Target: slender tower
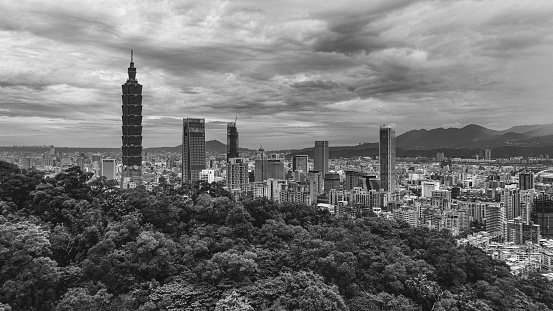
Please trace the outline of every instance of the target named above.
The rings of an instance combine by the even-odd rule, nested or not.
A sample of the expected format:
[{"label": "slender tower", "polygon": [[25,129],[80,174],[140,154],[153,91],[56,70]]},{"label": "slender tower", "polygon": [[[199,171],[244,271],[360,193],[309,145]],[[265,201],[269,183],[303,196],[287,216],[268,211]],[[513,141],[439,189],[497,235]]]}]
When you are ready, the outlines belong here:
[{"label": "slender tower", "polygon": [[133,52],[131,49],[131,61],[128,70],[128,78],[125,84],[122,85],[122,162],[121,188],[126,188],[136,186],[142,184],[142,94],[142,85],[139,84],[136,78],[136,71],[133,60]]},{"label": "slender tower", "polygon": [[236,119],[235,122],[231,122],[227,123],[227,163],[232,158],[238,158],[239,156],[239,137],[237,128],[236,123]]},{"label": "slender tower", "polygon": [[394,192],[396,187],[396,153],[395,130],[395,124],[381,124],[380,129],[379,159],[380,165],[380,173],[381,187],[386,191]]}]

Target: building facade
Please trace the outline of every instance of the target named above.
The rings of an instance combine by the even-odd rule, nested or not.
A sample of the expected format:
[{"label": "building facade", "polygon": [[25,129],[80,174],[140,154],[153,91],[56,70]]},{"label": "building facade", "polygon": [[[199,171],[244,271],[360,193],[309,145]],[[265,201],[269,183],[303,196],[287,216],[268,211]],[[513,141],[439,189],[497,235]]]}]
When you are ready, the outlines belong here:
[{"label": "building facade", "polygon": [[295,171],[296,171],[300,170],[304,172],[308,172],[308,155],[297,155],[293,157],[292,162],[292,170]]},{"label": "building facade", "polygon": [[200,172],[206,168],[205,147],[205,119],[183,118],[183,125],[182,150],[182,182],[194,182],[200,179]]},{"label": "building facade", "polygon": [[229,158],[227,164],[227,186],[229,190],[233,190],[238,191],[243,188],[243,186],[249,183],[248,172],[248,164],[245,158]]},{"label": "building facade", "polygon": [[396,153],[395,130],[395,124],[382,124],[380,128],[379,155],[381,188],[386,191],[394,192],[396,187]]},{"label": "building facade", "polygon": [[519,175],[519,189],[521,190],[525,190],[534,189],[534,176],[533,172],[521,172]]},{"label": "building facade", "polygon": [[239,156],[239,137],[236,122],[229,122],[231,123],[227,123],[227,160],[233,158],[238,158]]},{"label": "building facade", "polygon": [[136,78],[136,69],[134,66],[132,49],[131,52],[131,61],[128,70],[128,78],[125,84],[122,85],[122,160],[121,186],[123,187],[131,183],[138,185],[142,185],[142,93],[142,85],[139,84]]},{"label": "building facade", "polygon": [[117,171],[116,160],[107,158],[108,159],[102,159],[101,174],[101,176],[105,176],[107,180],[114,180],[116,179]]},{"label": "building facade", "polygon": [[328,141],[315,141],[314,156],[314,170],[321,172],[324,176],[324,174],[328,173],[329,150],[329,145]]}]

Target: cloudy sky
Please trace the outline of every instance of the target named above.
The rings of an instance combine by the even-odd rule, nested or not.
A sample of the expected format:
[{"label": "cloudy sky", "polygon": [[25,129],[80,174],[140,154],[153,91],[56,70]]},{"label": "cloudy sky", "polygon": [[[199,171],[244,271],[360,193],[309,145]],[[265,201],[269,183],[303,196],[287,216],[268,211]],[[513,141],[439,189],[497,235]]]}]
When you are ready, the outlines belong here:
[{"label": "cloudy sky", "polygon": [[458,127],[473,123],[495,129],[505,129],[513,125],[551,123],[553,112],[553,0],[440,0],[426,1],[404,0],[359,0],[343,1],[307,0],[166,1],[150,0],[115,1],[87,0],[23,1],[0,0],[0,145],[115,146],[121,145],[121,90],[133,48],[138,81],[143,85],[144,147],[180,145],[183,117],[206,118],[207,140],[216,139],[226,143],[226,124],[237,116],[241,146],[255,148],[262,144],[267,150],[312,146],[314,140],[329,140],[331,145],[347,145],[377,140],[379,123],[396,123],[399,134],[413,129],[443,127]]}]

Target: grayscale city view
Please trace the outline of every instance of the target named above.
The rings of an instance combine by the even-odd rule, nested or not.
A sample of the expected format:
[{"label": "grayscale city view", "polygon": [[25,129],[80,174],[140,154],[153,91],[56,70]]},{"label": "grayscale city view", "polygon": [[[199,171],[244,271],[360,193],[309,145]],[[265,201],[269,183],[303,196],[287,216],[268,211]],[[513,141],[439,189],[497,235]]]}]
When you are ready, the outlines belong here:
[{"label": "grayscale city view", "polygon": [[306,311],[450,311],[553,310],[553,38],[553,2],[502,0],[254,1],[250,0],[122,1],[0,1],[0,311],[132,311],[236,311],[241,310]]}]

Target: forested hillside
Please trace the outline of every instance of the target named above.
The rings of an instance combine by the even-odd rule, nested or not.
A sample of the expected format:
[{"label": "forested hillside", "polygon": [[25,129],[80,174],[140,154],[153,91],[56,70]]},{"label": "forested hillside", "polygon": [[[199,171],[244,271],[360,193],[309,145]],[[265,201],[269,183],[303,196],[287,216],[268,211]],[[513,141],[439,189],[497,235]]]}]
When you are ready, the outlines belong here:
[{"label": "forested hillside", "polygon": [[277,204],[263,199],[236,201],[218,184],[197,184],[175,189],[166,183],[151,192],[140,189],[122,191],[103,179],[88,183],[90,175],[75,167],[52,178],[45,178],[37,171],[21,171],[13,165],[0,161],[0,310],[275,310],[546,310],[553,307],[553,284],[537,274],[523,280],[511,276],[507,266],[490,258],[477,248],[459,247],[448,233],[410,227],[406,224],[368,216],[360,219],[335,219],[326,211],[299,204]]}]

